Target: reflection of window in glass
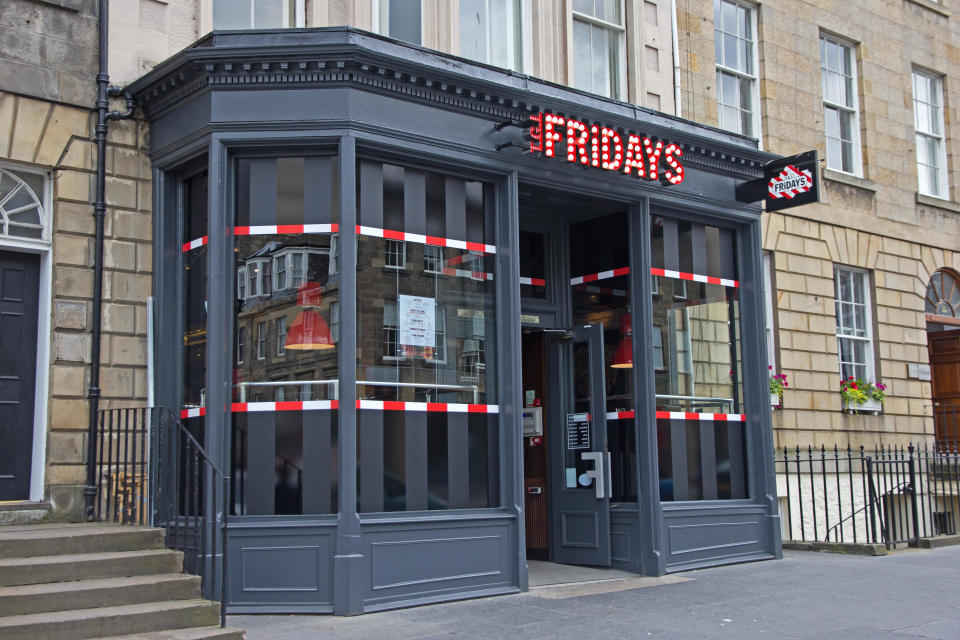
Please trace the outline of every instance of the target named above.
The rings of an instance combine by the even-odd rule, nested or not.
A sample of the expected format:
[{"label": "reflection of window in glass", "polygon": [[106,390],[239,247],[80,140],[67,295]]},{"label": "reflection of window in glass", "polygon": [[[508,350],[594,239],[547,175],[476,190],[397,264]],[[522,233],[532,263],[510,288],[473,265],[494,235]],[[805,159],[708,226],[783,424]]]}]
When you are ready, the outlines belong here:
[{"label": "reflection of window in glass", "polygon": [[237,332],[237,364],[242,364],[245,359],[245,348],[246,344],[245,339],[245,327],[238,327]]},{"label": "reflection of window in glass", "polygon": [[861,173],[859,130],[855,61],[853,46],[833,37],[820,36],[820,52],[825,126],[826,130],[827,168],[857,175]]},{"label": "reflection of window in glass", "polygon": [[239,267],[237,270],[237,288],[238,286],[237,295],[239,300],[246,300],[247,282],[247,272],[245,267]]},{"label": "reflection of window in glass", "polygon": [[213,28],[218,30],[239,29],[263,29],[306,26],[304,18],[305,0],[213,0]]},{"label": "reflection of window in glass", "polygon": [[267,329],[267,322],[257,322],[257,337],[256,341],[257,351],[257,359],[260,360],[265,359],[266,355]]},{"label": "reflection of window in glass", "polygon": [[756,87],[755,16],[753,6],[738,2],[726,0],[714,0],[714,20],[715,54],[717,69],[718,111],[720,127],[740,134],[757,137],[759,132]]},{"label": "reflection of window in glass", "polygon": [[[275,387],[275,394],[274,401],[278,402],[282,402],[286,400],[285,387],[282,385],[278,385]],[[283,377],[276,380],[279,381],[283,381]]]},{"label": "reflection of window in glass", "polygon": [[771,252],[764,251],[763,256],[763,274],[764,288],[765,332],[768,360],[768,365],[773,368],[772,371],[776,371],[774,315],[774,295],[772,287],[772,256]]},{"label": "reflection of window in glass", "polygon": [[415,44],[421,44],[421,0],[375,0],[375,31],[380,34]]},{"label": "reflection of window in glass", "polygon": [[914,70],[912,74],[915,124],[915,140],[917,153],[918,189],[921,194],[948,199],[946,154],[944,139],[944,129],[942,77]]},{"label": "reflection of window in glass", "polygon": [[441,273],[443,265],[443,247],[430,245],[425,245],[424,248],[423,268],[425,273]]},{"label": "reflection of window in glass", "polygon": [[383,312],[383,358],[386,360],[394,360],[403,359],[403,355],[400,348],[399,341],[399,333],[397,304],[396,301],[385,301]]},{"label": "reflection of window in glass", "polygon": [[654,326],[653,333],[653,350],[654,370],[661,371],[665,369],[664,359],[662,327]]},{"label": "reflection of window in glass", "polygon": [[331,340],[335,343],[339,343],[339,301],[334,301],[330,303],[329,312],[329,319],[328,323],[330,328],[331,336]]},{"label": "reflection of window in glass", "polygon": [[261,291],[261,295],[265,296],[269,296],[272,290],[271,267],[271,262],[268,258],[260,263]]},{"label": "reflection of window in glass", "polygon": [[573,47],[575,54],[573,58],[573,87],[612,98],[623,98],[625,67],[623,10],[621,0],[573,0]]},{"label": "reflection of window in glass", "polygon": [[659,276],[651,274],[651,287],[652,295],[658,296],[660,292]]},{"label": "reflection of window in glass", "polygon": [[277,356],[284,356],[286,352],[286,348],[287,324],[285,315],[278,317],[276,322],[277,330]]},{"label": "reflection of window in glass", "polygon": [[304,256],[300,253],[294,253],[291,257],[291,264],[292,286],[294,288],[298,288],[304,283],[304,272],[303,268],[304,262]]},{"label": "reflection of window in glass", "polygon": [[427,360],[436,364],[446,364],[446,319],[445,308],[439,304],[436,308],[435,329],[435,341],[432,356],[427,358]]},{"label": "reflection of window in glass", "polygon": [[461,56],[500,67],[521,70],[520,6],[519,0],[460,0],[460,30]]},{"label": "reflection of window in glass", "polygon": [[259,295],[259,290],[258,286],[260,269],[257,263],[251,263],[247,270],[249,287],[248,288],[249,297],[255,297]]},{"label": "reflection of window in glass", "polygon": [[385,247],[385,267],[399,269],[404,269],[406,265],[406,243],[402,241],[392,240],[386,240]]},{"label": "reflection of window in glass", "polygon": [[287,277],[287,255],[277,255],[274,259],[275,289],[280,290],[288,288]]},{"label": "reflection of window in glass", "polygon": [[862,271],[844,267],[835,267],[835,306],[841,378],[854,378],[870,382],[875,382],[874,357],[868,274]]},{"label": "reflection of window in glass", "polygon": [[673,284],[674,286],[674,292],[673,297],[677,300],[683,300],[687,299],[687,282],[683,280],[674,280]]}]

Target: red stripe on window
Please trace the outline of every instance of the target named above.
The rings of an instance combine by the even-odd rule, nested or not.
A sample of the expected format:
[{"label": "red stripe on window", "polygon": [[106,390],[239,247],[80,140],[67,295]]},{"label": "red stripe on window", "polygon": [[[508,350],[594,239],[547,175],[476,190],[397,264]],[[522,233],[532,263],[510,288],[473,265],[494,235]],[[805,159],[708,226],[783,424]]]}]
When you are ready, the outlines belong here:
[{"label": "red stripe on window", "polygon": [[250,235],[249,226],[235,226],[234,229],[234,236],[243,236]]},{"label": "red stripe on window", "polygon": [[282,401],[275,403],[275,410],[279,411],[298,410],[302,410],[302,402],[298,401]]},{"label": "red stripe on window", "polygon": [[487,405],[481,404],[468,404],[468,413],[488,413]]},{"label": "red stripe on window", "polygon": [[276,230],[276,234],[303,234],[304,225],[277,225]]},{"label": "red stripe on window", "polygon": [[486,248],[486,245],[482,243],[471,242],[467,241],[466,244],[467,250],[485,252]]},{"label": "red stripe on window", "polygon": [[447,409],[447,403],[427,403],[427,412],[445,412]]},{"label": "red stripe on window", "polygon": [[402,241],[405,240],[405,233],[401,231],[396,231],[383,229],[383,238],[390,239]]}]

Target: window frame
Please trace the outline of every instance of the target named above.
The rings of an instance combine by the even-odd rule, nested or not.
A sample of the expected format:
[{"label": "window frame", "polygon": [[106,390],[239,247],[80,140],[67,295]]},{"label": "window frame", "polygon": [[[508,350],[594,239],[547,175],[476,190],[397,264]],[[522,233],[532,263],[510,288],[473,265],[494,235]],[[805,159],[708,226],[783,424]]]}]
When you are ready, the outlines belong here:
[{"label": "window frame", "polygon": [[267,326],[267,320],[257,322],[256,327],[256,360],[265,360],[267,351],[267,335],[268,331]]},{"label": "window frame", "polygon": [[776,344],[776,306],[774,305],[773,276],[774,260],[772,251],[763,251],[762,261],[764,294],[765,339],[767,348],[768,365],[771,374],[778,372]]},{"label": "window frame", "polygon": [[[821,32],[819,39],[821,50],[820,60],[822,101],[823,103],[827,169],[858,177],[863,177],[863,165],[859,110],[859,89],[857,68],[858,64],[857,47],[856,43],[838,36]],[[842,53],[849,56],[850,73],[849,78],[852,87],[851,96],[852,104],[848,105],[829,100],[826,91],[827,73],[839,73],[825,66],[824,43],[828,43],[838,46]],[[833,110],[851,115],[851,156],[853,164],[850,171],[840,166],[830,166],[830,138],[826,134],[826,119],[828,110]],[[843,139],[840,138],[841,163],[842,163]]]},{"label": "window frame", "polygon": [[[759,46],[757,13],[759,8],[757,5],[739,0],[714,0],[714,13],[719,4],[721,19],[721,25],[717,25],[715,20],[713,25],[714,35],[714,49],[716,53],[716,44],[717,32],[728,33],[722,29],[722,11],[724,3],[734,5],[745,10],[749,13],[749,23],[751,31],[751,53],[750,60],[753,71],[749,73],[722,63],[719,59],[715,59],[717,92],[717,122],[719,128],[759,140],[762,149],[762,122],[760,105],[759,82]],[[743,131],[731,129],[722,125],[720,106],[727,103],[722,102],[722,81],[721,76],[725,74],[734,77],[739,82],[749,81],[749,93],[751,101],[750,120],[751,131]],[[735,107],[740,111],[744,111],[742,107]],[[732,34],[740,38],[739,34]]]},{"label": "window frame", "polygon": [[[943,85],[944,75],[914,67],[911,71],[912,102],[913,106],[917,177],[917,191],[922,195],[940,199],[949,200],[949,173],[947,169],[946,136],[944,112],[945,111]],[[916,90],[918,77],[932,82],[936,100],[936,104],[927,103],[931,108],[936,107],[937,111],[937,120],[940,130],[938,134],[918,129],[917,94]],[[920,145],[916,143],[920,137],[937,141],[937,148],[936,159],[939,164],[937,168],[937,193],[925,191],[922,187],[920,169],[921,165],[920,152]]]},{"label": "window frame", "polygon": [[236,359],[237,357],[237,364],[243,364],[245,360],[246,343],[245,338],[245,327],[241,325],[237,327]]},{"label": "window frame", "polygon": [[[841,339],[851,339],[866,343],[864,366],[867,374],[862,378],[864,382],[879,383],[879,378],[876,366],[875,343],[873,324],[874,316],[870,271],[845,265],[834,264],[834,299],[839,375],[844,379],[842,352],[840,343]],[[860,281],[863,292],[863,308],[864,312],[863,323],[865,336],[859,336],[843,333],[839,321],[838,304],[860,304],[854,301],[839,300],[838,296],[840,291],[838,278],[841,273],[849,273],[853,275]],[[847,363],[852,367],[860,366],[856,363]],[[860,378],[855,374],[853,378]]]},{"label": "window frame", "polygon": [[[627,100],[627,66],[626,35],[627,31],[626,18],[626,9],[624,0],[618,0],[622,24],[617,24],[574,10],[572,1],[570,4],[568,48],[569,52],[574,50],[574,23],[579,22],[617,34],[616,68],[610,70],[611,92],[607,97],[618,100]],[[605,95],[595,91],[592,72],[590,89],[575,86],[575,79],[576,75],[575,68],[577,60],[582,60],[583,56],[569,55],[567,68],[570,87],[599,95]],[[592,68],[592,51],[589,60]]]},{"label": "window frame", "polygon": [[[404,270],[407,268],[406,249],[407,242],[400,240],[386,239],[384,247],[384,268],[394,270]],[[400,264],[389,264],[387,261],[387,256],[394,254],[399,255],[400,259]],[[390,251],[391,248],[397,246],[401,247],[399,251]]]},{"label": "window frame", "polygon": [[286,355],[286,339],[288,327],[287,326],[287,320],[286,316],[282,315],[276,318],[277,345],[276,355],[281,357]]}]

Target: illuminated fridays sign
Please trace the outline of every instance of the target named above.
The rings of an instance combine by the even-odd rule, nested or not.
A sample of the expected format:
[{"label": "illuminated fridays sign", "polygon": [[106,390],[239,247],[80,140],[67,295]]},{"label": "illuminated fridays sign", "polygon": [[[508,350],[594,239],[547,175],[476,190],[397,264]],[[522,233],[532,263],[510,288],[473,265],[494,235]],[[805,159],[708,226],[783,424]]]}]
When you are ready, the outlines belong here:
[{"label": "illuminated fridays sign", "polygon": [[675,144],[596,124],[591,124],[549,113],[541,112],[529,117],[533,124],[528,131],[531,152],[540,152],[547,158],[565,158],[568,162],[594,168],[616,172],[670,185],[680,184],[684,179],[684,170],[681,162],[682,150]]}]

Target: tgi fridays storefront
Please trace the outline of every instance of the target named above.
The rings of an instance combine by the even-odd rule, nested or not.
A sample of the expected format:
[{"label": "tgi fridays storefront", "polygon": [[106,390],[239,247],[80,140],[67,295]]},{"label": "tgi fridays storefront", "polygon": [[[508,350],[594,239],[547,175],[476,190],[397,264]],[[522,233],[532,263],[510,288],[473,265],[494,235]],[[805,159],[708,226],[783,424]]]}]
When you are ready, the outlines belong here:
[{"label": "tgi fridays storefront", "polygon": [[360,612],[527,589],[527,558],[623,569],[649,575],[724,563],[776,557],[780,554],[763,333],[759,207],[736,203],[735,184],[762,175],[761,165],[772,158],[747,138],[353,30],[334,29],[215,33],[163,63],[131,86],[150,123],[154,172],[156,405],[179,408],[183,420],[231,476],[227,512],[229,612]]}]

